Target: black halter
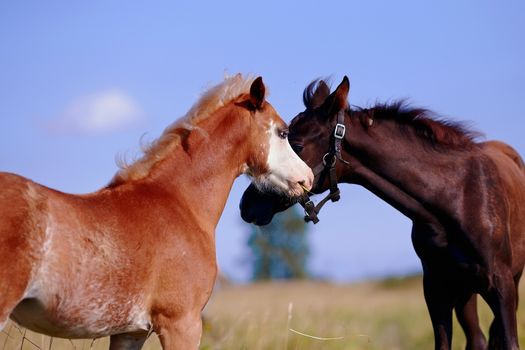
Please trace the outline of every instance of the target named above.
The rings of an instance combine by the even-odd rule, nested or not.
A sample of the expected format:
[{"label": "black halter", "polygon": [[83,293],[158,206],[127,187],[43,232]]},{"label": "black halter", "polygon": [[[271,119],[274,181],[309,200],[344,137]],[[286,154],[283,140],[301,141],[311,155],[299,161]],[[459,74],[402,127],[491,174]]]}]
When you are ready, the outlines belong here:
[{"label": "black halter", "polygon": [[338,181],[336,171],[336,163],[338,159],[345,164],[349,164],[350,163],[343,159],[341,154],[342,146],[342,140],[344,139],[346,128],[344,122],[345,111],[342,108],[337,115],[337,123],[335,126],[333,134],[333,141],[328,152],[322,157],[322,162],[313,169],[314,179],[313,189],[320,182],[321,176],[329,172],[330,190],[329,194],[316,205],[314,203],[310,198],[308,194],[299,202],[305,211],[305,216],[304,218],[306,222],[312,221],[315,225],[319,221],[318,214],[325,203],[329,200],[336,203],[340,198],[340,191],[338,187]]}]

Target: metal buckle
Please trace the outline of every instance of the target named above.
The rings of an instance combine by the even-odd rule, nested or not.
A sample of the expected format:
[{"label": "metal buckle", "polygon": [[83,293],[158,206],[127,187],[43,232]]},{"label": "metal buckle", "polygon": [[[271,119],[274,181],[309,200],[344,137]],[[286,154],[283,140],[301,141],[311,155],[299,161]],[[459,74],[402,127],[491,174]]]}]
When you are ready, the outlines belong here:
[{"label": "metal buckle", "polygon": [[336,139],[340,139],[340,140],[344,138],[346,128],[344,124],[338,123],[335,125],[334,136]]}]

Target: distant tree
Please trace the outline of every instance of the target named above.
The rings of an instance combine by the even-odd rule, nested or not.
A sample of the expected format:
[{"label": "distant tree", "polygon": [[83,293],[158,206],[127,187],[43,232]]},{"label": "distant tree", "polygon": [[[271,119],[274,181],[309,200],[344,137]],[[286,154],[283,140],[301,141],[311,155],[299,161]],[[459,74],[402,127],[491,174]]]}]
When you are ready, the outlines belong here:
[{"label": "distant tree", "polygon": [[251,224],[251,232],[248,241],[248,245],[251,252],[252,274],[252,280],[283,279],[305,278],[308,277],[308,272],[306,267],[309,250],[307,239],[307,225],[303,219],[303,215],[298,206],[294,206],[282,213],[277,214],[269,225],[259,227]]}]

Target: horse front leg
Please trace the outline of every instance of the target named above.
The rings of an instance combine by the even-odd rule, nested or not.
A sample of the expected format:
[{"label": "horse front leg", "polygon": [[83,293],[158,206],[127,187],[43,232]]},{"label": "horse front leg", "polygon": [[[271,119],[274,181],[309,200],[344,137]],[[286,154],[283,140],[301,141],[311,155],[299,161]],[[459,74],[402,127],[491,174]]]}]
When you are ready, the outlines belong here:
[{"label": "horse front leg", "polygon": [[159,336],[163,350],[195,350],[199,348],[202,332],[202,322],[200,310],[193,313],[188,313],[182,316],[176,318],[164,315],[158,315],[153,320],[153,324],[155,331]]},{"label": "horse front leg", "polygon": [[519,349],[517,330],[516,310],[517,304],[517,297],[516,288],[513,277],[509,269],[501,268],[494,273],[491,285],[487,291],[481,294],[489,305],[494,315],[494,319],[490,327],[489,340],[489,349],[515,350]]},{"label": "horse front leg", "polygon": [[454,304],[454,297],[449,289],[446,288],[447,284],[441,279],[432,274],[425,272],[423,281],[424,283],[424,294],[427,306],[433,326],[436,350],[450,350],[452,339],[452,312]]},{"label": "horse front leg", "polygon": [[486,350],[487,346],[486,339],[479,325],[479,322],[477,308],[477,294],[471,293],[467,294],[457,300],[455,307],[456,316],[466,336],[466,350]]}]

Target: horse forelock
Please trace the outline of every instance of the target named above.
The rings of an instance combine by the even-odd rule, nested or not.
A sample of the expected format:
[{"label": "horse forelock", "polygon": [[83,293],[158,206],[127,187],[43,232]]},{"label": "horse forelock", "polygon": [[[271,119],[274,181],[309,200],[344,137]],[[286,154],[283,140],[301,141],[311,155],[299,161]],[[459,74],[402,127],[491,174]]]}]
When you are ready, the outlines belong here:
[{"label": "horse forelock", "polygon": [[328,78],[319,78],[314,80],[307,86],[303,92],[303,103],[306,108],[315,108],[321,105],[330,93],[330,84]]},{"label": "horse forelock", "polygon": [[147,176],[150,170],[155,164],[163,159],[175,148],[193,131],[201,132],[205,135],[207,134],[203,129],[199,128],[198,123],[211,117],[219,109],[235,101],[240,95],[249,93],[251,85],[256,78],[252,76],[243,77],[240,73],[233,76],[226,77],[224,81],[206,90],[185,115],[167,127],[165,129],[159,138],[147,145],[142,147],[143,156],[129,164],[124,158],[117,159],[117,164],[120,169],[112,180],[109,186],[115,186],[130,180],[136,180]]}]

